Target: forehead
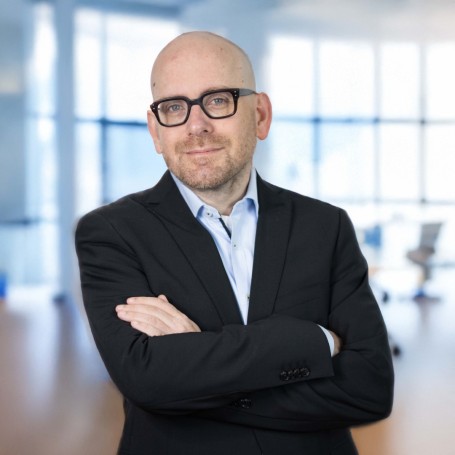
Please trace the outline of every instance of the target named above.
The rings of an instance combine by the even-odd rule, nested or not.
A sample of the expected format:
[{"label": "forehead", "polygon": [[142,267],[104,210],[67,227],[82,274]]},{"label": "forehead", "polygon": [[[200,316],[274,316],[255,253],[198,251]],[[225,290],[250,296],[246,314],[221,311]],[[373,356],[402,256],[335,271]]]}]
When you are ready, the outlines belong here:
[{"label": "forehead", "polygon": [[194,98],[206,91],[220,88],[235,87],[244,87],[248,85],[247,77],[248,69],[243,55],[236,49],[222,42],[213,42],[188,40],[167,48],[160,54],[155,63],[152,74],[152,90],[154,99],[172,96],[183,95]]}]

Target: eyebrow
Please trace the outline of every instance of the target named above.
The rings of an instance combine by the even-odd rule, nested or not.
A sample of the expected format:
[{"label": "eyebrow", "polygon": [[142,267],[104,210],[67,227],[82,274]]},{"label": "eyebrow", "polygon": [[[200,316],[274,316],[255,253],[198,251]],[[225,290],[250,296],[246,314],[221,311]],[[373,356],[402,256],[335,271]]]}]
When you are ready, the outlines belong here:
[{"label": "eyebrow", "polygon": [[[217,85],[219,86],[214,86],[210,87],[199,93],[199,94],[198,98],[208,92],[212,91],[230,89],[235,88],[239,88],[236,86],[234,87],[226,85]],[[172,95],[158,98],[156,101],[158,101],[168,99],[181,98],[179,97],[190,98],[186,95],[178,94],[180,95]]]}]

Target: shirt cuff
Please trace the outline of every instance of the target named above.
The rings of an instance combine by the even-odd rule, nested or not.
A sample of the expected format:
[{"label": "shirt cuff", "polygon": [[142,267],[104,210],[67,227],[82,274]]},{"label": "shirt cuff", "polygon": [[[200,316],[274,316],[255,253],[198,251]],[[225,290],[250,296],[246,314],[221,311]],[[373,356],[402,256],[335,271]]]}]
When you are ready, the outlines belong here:
[{"label": "shirt cuff", "polygon": [[323,327],[319,325],[319,326],[324,333],[326,337],[329,344],[331,356],[332,357],[334,356],[335,344],[334,340],[332,336],[328,330]]}]

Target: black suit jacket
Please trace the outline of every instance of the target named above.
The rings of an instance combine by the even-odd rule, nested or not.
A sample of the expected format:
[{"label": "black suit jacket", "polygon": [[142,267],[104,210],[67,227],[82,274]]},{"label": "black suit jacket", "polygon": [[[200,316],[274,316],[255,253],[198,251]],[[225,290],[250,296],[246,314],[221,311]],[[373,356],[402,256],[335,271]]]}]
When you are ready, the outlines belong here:
[{"label": "black suit jacket", "polygon": [[[259,211],[249,309],[248,324],[243,324],[233,291],[216,247],[209,233],[192,215],[167,171],[160,182],[151,189],[122,198],[83,217],[78,224],[76,240],[84,302],[96,344],[112,378],[125,398],[125,423],[119,453],[135,455],[168,454],[324,454],[351,455],[356,453],[348,427],[385,418],[392,408],[393,371],[386,328],[368,283],[367,265],[360,251],[351,222],[343,210],[271,185],[258,178]],[[147,337],[117,318],[114,308],[131,296],[154,296],[165,294],[170,302],[198,324],[203,332]],[[343,352],[331,359],[326,337],[317,324],[333,330],[343,339]]]}]

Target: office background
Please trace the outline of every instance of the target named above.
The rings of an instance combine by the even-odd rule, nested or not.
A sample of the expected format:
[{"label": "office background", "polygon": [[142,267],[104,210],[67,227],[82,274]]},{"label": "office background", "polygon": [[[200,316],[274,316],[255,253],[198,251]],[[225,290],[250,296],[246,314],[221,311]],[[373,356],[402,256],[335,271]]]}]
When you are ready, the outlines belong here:
[{"label": "office background", "polygon": [[[29,397],[38,411],[47,406],[42,397],[56,395],[49,389],[66,390],[57,377],[68,358],[56,348],[81,349],[79,371],[90,371],[72,388],[85,396],[92,379],[100,388],[97,395],[107,398],[94,408],[82,408],[76,424],[62,407],[52,426],[65,425],[66,440],[93,440],[101,425],[93,416],[102,413],[117,431],[121,419],[116,397],[93,349],[81,309],[77,268],[71,239],[76,220],[85,212],[128,193],[152,186],[165,170],[164,162],[154,151],[146,126],[146,111],[151,101],[148,76],[155,56],[165,43],[185,30],[211,30],[234,40],[248,52],[257,71],[258,89],[270,94],[275,111],[269,140],[259,144],[255,163],[262,176],[274,183],[346,208],[352,217],[371,268],[372,282],[381,304],[394,341],[401,351],[396,361],[404,396],[412,390],[417,402],[432,393],[431,380],[415,382],[416,363],[429,361],[433,379],[455,371],[454,316],[455,214],[455,3],[448,0],[236,0],[56,0],[52,1],[0,0],[0,286],[6,289],[0,309],[1,370],[6,362],[16,365],[6,377],[0,400],[12,402],[11,383],[19,396],[32,382],[41,384]],[[442,405],[430,416],[421,415],[406,442],[397,442],[397,431],[417,404],[403,401],[389,423],[357,434],[364,455],[420,455],[428,452],[419,430],[428,429],[428,419],[439,419],[433,438],[444,441],[438,454],[449,455],[455,442],[444,422],[455,421],[455,389],[440,389]],[[441,225],[435,242],[431,278],[425,284],[425,299],[415,299],[421,271],[405,254],[419,245],[423,225],[430,223]],[[19,423],[0,440],[0,455],[21,453],[27,433]],[[36,454],[70,453],[66,442],[53,440]],[[112,441],[107,426],[100,449],[75,449],[75,453],[107,454]],[[28,340],[21,368],[14,363],[20,355],[7,349],[24,339]],[[40,380],[24,379],[22,385],[16,383],[15,370],[31,374],[32,369]],[[80,426],[84,419],[93,419],[93,427]],[[433,361],[419,356],[427,349]],[[34,367],[29,365],[30,357],[40,358]],[[422,332],[429,338],[422,349]],[[426,412],[422,403],[416,414]]]}]

